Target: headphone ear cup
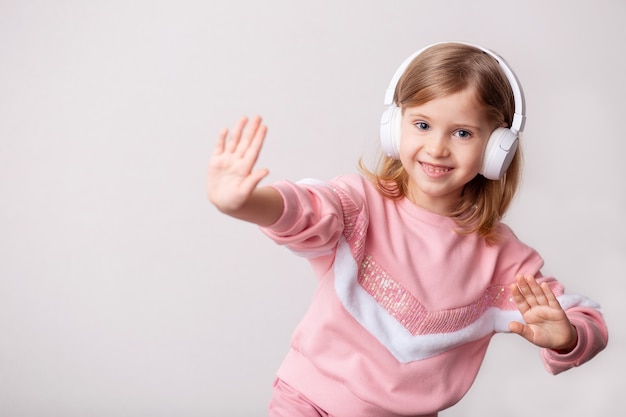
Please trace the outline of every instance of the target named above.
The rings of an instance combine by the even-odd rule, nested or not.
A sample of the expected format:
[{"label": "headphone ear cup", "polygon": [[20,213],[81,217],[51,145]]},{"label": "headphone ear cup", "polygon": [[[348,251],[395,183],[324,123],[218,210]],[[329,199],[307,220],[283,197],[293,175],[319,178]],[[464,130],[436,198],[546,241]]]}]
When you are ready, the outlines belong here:
[{"label": "headphone ear cup", "polygon": [[498,180],[502,178],[507,170],[514,156],[518,146],[518,134],[507,128],[500,127],[494,130],[491,135],[487,144],[483,158],[483,163],[480,172],[483,176],[491,180]]},{"label": "headphone ear cup", "polygon": [[382,151],[389,157],[393,159],[399,159],[399,150],[401,130],[401,109],[395,105],[390,105],[382,114],[380,126],[380,138]]}]

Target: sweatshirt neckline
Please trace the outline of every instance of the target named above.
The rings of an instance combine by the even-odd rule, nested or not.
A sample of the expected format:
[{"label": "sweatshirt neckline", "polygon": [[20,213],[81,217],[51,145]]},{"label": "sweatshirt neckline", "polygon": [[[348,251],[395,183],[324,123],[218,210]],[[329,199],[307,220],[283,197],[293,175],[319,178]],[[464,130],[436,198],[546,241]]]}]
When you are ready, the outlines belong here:
[{"label": "sweatshirt neckline", "polygon": [[399,208],[415,219],[440,227],[453,228],[455,227],[455,222],[451,217],[432,212],[411,202],[408,198],[405,197],[397,202]]}]

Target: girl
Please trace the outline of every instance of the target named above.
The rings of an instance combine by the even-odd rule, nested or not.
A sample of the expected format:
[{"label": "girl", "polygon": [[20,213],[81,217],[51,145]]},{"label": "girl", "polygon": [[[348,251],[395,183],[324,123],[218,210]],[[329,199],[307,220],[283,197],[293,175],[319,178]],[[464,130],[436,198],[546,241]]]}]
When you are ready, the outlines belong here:
[{"label": "girl", "polygon": [[518,240],[509,228],[500,222],[515,193],[520,173],[520,152],[516,152],[518,132],[524,127],[523,94],[511,70],[496,54],[477,46],[446,42],[422,49],[400,67],[393,79],[386,100],[393,103],[382,119],[381,136],[384,152],[375,171],[361,166],[363,175],[347,175],[328,182],[282,182],[266,187],[257,186],[269,171],[254,168],[267,131],[260,118],[241,119],[230,134],[224,128],[210,159],[207,186],[208,198],[222,213],[258,224],[269,237],[309,260],[320,283],[311,305],[294,334],[289,352],[278,372],[268,415],[275,417],[323,416],[356,417],[437,416],[438,412],[458,402],[472,384],[492,336],[497,332],[513,332],[540,347],[546,369],[555,374],[586,362],[606,346],[608,333],[598,306],[587,298],[565,294],[561,283],[539,271],[544,263],[535,251]]}]

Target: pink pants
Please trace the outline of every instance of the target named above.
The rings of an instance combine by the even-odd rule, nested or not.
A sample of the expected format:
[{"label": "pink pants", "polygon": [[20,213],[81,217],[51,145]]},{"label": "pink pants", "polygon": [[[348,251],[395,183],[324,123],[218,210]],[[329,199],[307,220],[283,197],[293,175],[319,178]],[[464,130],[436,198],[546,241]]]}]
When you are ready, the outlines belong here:
[{"label": "pink pants", "polygon": [[269,417],[333,417],[314,404],[303,395],[291,387],[280,379],[276,379],[274,383],[273,394],[269,407]]}]

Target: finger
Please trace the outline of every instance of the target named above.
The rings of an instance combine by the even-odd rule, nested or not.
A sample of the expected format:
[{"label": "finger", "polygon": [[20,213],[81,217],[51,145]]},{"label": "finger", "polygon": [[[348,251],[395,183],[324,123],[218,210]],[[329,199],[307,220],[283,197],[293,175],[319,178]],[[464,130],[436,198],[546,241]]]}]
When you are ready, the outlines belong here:
[{"label": "finger", "polygon": [[541,285],[541,288],[548,302],[548,304],[552,306],[561,308],[561,306],[554,293],[547,283],[543,282]]},{"label": "finger", "polygon": [[514,321],[510,321],[512,322],[509,322],[509,330],[514,333],[522,335],[524,329],[524,325],[522,323]]},{"label": "finger", "polygon": [[243,155],[247,150],[254,139],[261,124],[261,120],[260,116],[255,116],[249,120],[238,143],[236,151],[239,155]]},{"label": "finger", "polygon": [[529,288],[533,295],[538,305],[545,305],[549,303],[545,295],[543,290],[536,281],[533,276],[528,275],[525,279],[527,283]]},{"label": "finger", "polygon": [[242,188],[248,190],[252,190],[258,186],[262,179],[266,177],[269,173],[268,169],[263,168],[253,172],[245,178],[242,182]]},{"label": "finger", "polygon": [[512,322],[509,322],[509,330],[513,333],[517,334],[530,341],[532,341],[534,336],[532,329],[530,327],[523,324],[519,322],[514,321],[510,321]]},{"label": "finger", "polygon": [[245,152],[244,156],[248,161],[249,165],[254,165],[257,161],[264,143],[266,137],[267,131],[267,126],[261,124],[256,131],[255,135],[250,142],[248,147]]},{"label": "finger", "polygon": [[523,314],[531,308],[527,301],[525,296],[521,292],[519,287],[517,283],[510,284],[510,288],[512,299],[515,303],[519,311]]},{"label": "finger", "polygon": [[227,135],[228,137],[228,130],[227,128],[223,128],[218,134],[218,138],[215,144],[214,151],[215,154],[220,154],[224,151]]},{"label": "finger", "polygon": [[243,132],[246,125],[248,121],[248,118],[244,116],[244,117],[240,118],[233,129],[230,136],[228,141],[226,147],[230,152],[234,152],[236,150],[241,138]]},{"label": "finger", "polygon": [[520,292],[530,307],[537,306],[538,302],[536,296],[531,287],[531,285],[526,276],[520,275],[516,277],[518,287]]}]

